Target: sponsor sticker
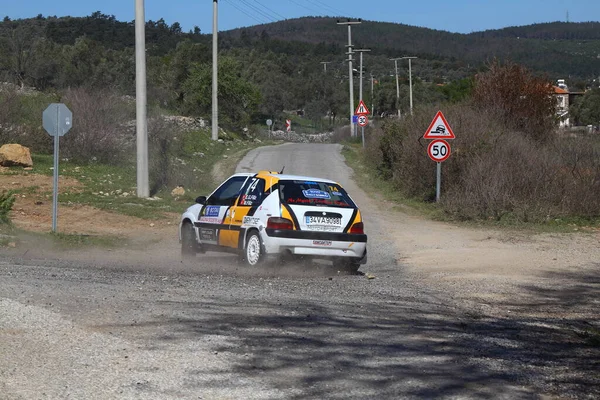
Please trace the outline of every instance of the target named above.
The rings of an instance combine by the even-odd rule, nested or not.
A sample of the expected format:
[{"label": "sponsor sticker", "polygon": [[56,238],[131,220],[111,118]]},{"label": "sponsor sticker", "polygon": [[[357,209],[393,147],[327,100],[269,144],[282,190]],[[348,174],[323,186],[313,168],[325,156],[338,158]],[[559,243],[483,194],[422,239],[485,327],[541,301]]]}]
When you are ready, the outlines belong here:
[{"label": "sponsor sticker", "polygon": [[210,217],[202,216],[199,221],[199,222],[213,224],[219,224],[222,222],[221,218],[217,217]]},{"label": "sponsor sticker", "polygon": [[303,190],[303,193],[306,198],[321,199],[329,199],[331,198],[329,193],[321,190],[315,189],[306,189],[308,190]]},{"label": "sponsor sticker", "polygon": [[219,215],[220,207],[218,206],[207,206],[205,209],[205,211],[204,215],[208,217],[218,217]]},{"label": "sponsor sticker", "polygon": [[251,217],[247,216],[243,218],[243,224],[246,225],[250,225],[255,226],[259,225],[260,221],[260,218],[256,217]]},{"label": "sponsor sticker", "polygon": [[332,241],[317,240],[313,240],[313,245],[318,246],[330,246],[332,245]]},{"label": "sponsor sticker", "polygon": [[208,241],[216,241],[216,231],[212,229],[207,229],[201,228],[200,230],[200,234],[201,240]]}]

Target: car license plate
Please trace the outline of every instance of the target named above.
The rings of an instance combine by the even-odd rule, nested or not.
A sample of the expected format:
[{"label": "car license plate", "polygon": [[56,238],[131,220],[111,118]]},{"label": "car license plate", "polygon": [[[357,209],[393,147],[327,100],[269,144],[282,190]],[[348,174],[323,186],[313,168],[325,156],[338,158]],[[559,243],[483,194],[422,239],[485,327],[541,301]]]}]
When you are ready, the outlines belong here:
[{"label": "car license plate", "polygon": [[307,226],[308,225],[331,226],[338,227],[342,225],[342,219],[337,217],[315,216],[306,216],[305,218]]}]

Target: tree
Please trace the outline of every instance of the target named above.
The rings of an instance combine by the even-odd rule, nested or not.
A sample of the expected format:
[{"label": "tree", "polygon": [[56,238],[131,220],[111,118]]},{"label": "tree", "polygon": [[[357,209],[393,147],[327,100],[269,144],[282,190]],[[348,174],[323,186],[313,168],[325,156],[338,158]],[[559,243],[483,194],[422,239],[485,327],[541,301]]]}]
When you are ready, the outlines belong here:
[{"label": "tree", "polygon": [[[241,64],[231,57],[220,57],[218,71],[218,90],[220,120],[225,125],[229,124],[233,127],[240,128],[248,124],[253,114],[257,112],[261,97],[258,87],[252,83],[242,78],[240,71],[242,70]],[[191,115],[210,115],[212,107],[212,65],[208,63],[193,65],[183,87],[184,91],[184,111]]]},{"label": "tree", "polygon": [[570,111],[577,124],[584,125],[591,125],[600,126],[600,88],[596,88],[586,92],[583,97],[570,107]]},{"label": "tree", "polygon": [[549,133],[556,128],[556,102],[552,85],[548,80],[534,75],[523,66],[509,62],[503,65],[496,60],[489,66],[489,70],[476,76],[473,97],[475,106],[497,112],[509,126],[522,132],[536,140],[543,142],[550,137]]}]

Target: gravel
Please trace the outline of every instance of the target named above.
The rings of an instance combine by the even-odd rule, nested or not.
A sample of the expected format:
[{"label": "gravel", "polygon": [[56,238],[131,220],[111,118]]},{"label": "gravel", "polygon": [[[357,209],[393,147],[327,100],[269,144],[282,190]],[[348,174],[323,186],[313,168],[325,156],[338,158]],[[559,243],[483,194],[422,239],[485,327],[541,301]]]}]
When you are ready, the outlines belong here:
[{"label": "gravel", "polygon": [[[187,264],[180,260],[176,239],[169,238],[142,251],[126,249],[104,254],[95,250],[84,253],[36,252],[34,243],[26,255],[8,252],[0,257],[0,396],[9,399],[182,399],[319,399],[382,398],[513,399],[600,398],[600,347],[592,341],[597,324],[598,264],[579,266],[588,276],[579,286],[564,276],[546,280],[533,278],[529,292],[503,275],[475,276],[471,272],[459,280],[455,271],[440,270],[432,260],[415,270],[403,249],[414,246],[402,238],[429,232],[427,222],[410,225],[410,217],[393,218],[388,208],[365,194],[350,178],[352,171],[344,164],[339,145],[290,144],[253,150],[239,165],[238,171],[285,168],[285,173],[313,175],[335,179],[344,185],[363,211],[369,240],[369,263],[356,275],[341,275],[324,263],[310,262],[250,270],[237,263],[235,257],[208,253]],[[561,306],[554,301],[567,280],[572,290],[586,293],[588,300]]]}]

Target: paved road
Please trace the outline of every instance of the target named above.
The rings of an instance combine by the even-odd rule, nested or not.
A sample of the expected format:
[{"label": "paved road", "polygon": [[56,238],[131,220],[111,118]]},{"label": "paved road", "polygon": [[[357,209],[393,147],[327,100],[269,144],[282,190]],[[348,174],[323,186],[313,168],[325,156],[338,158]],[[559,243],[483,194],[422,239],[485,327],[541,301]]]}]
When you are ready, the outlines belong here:
[{"label": "paved road", "polygon": [[386,214],[350,180],[351,172],[344,164],[339,145],[291,144],[254,150],[239,164],[239,171],[262,169],[279,170],[285,164],[285,172],[326,177],[341,181],[364,212],[369,240],[369,264],[361,269],[377,277],[338,275],[323,265],[295,265],[273,269],[246,270],[227,256],[199,256],[194,264],[181,264],[175,242],[156,251],[120,253],[104,258],[92,253],[65,261],[7,256],[0,257],[0,399],[336,399],[461,398],[528,399],[552,392],[583,398],[599,393],[597,387],[584,389],[586,382],[555,382],[545,373],[561,360],[558,346],[555,359],[536,355],[534,339],[516,321],[481,318],[477,311],[453,300],[452,294],[436,289],[406,272],[397,258],[392,238],[386,237]]}]

